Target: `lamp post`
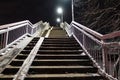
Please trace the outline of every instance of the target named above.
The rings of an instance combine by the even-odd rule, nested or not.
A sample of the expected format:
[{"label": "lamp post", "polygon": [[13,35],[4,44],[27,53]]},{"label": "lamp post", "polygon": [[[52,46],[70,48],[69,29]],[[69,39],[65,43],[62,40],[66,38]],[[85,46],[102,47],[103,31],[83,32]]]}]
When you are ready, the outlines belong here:
[{"label": "lamp post", "polygon": [[61,22],[63,22],[63,9],[60,7],[57,8],[57,13],[60,14],[61,18]]},{"label": "lamp post", "polygon": [[71,5],[72,3],[72,21],[74,21],[74,0],[72,0]]}]

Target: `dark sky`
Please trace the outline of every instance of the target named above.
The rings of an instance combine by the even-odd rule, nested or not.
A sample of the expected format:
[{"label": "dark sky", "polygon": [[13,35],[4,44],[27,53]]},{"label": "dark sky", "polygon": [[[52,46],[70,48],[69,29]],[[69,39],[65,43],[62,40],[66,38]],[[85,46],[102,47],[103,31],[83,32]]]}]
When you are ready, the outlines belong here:
[{"label": "dark sky", "polygon": [[0,0],[0,24],[4,24],[18,21],[27,20],[25,19],[32,21],[30,22],[35,23],[41,20],[45,21],[50,22],[51,25],[56,25],[56,19],[58,16],[56,10],[56,9],[58,6],[62,6],[64,10],[64,21],[66,21],[70,23],[71,21],[71,0]]}]

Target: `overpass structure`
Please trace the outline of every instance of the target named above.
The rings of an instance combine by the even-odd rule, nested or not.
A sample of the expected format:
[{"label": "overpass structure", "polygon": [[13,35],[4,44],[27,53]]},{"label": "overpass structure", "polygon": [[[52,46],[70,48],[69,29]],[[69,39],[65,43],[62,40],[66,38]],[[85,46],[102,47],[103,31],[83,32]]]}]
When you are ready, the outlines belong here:
[{"label": "overpass structure", "polygon": [[45,23],[41,21],[33,25],[30,21],[26,20],[27,21],[22,21],[14,23],[4,25],[0,26],[0,80],[120,80],[120,42],[116,40],[120,37],[120,31],[115,31],[115,32],[103,35],[91,29],[90,29],[83,25],[74,21],[73,21],[69,24],[65,22],[61,23],[60,27],[53,27],[48,24],[50,23],[45,22]]}]

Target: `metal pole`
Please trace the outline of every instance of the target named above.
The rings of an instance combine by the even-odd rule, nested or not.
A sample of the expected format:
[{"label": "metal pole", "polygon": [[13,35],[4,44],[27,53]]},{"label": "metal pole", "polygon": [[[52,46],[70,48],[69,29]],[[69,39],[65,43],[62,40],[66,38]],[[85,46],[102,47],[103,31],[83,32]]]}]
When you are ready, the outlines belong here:
[{"label": "metal pole", "polygon": [[74,21],[74,0],[72,0],[72,4],[71,2],[72,8],[72,21]]},{"label": "metal pole", "polygon": [[118,69],[118,75],[117,73],[118,77],[118,80],[120,80],[120,51],[119,54],[119,60],[118,64],[119,68],[118,67],[119,71]]},{"label": "metal pole", "polygon": [[7,47],[8,41],[9,30],[9,26],[7,29],[6,38],[5,49]]},{"label": "metal pole", "polygon": [[29,33],[28,30],[28,25],[27,23],[26,30],[26,34]]},{"label": "metal pole", "polygon": [[[108,46],[107,48],[104,44],[102,47],[102,55],[103,63],[102,67],[103,65],[103,70],[108,73],[109,68],[108,63],[108,55],[109,51]],[[103,43],[104,43],[103,39],[102,42]]]},{"label": "metal pole", "polygon": [[61,15],[61,21],[63,24],[63,12]]}]

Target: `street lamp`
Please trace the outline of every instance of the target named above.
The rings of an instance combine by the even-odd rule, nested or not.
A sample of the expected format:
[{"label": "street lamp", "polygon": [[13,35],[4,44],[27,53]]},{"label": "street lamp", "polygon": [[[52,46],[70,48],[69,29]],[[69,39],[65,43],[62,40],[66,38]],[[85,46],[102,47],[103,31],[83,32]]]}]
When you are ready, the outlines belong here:
[{"label": "street lamp", "polygon": [[57,23],[57,25],[58,27],[61,21],[61,19],[59,18],[56,19]]},{"label": "street lamp", "polygon": [[56,20],[59,24],[61,20],[60,19],[60,18],[57,18]]},{"label": "street lamp", "polygon": [[57,8],[57,13],[61,15],[61,22],[63,22],[63,9],[60,7]]},{"label": "street lamp", "polygon": [[59,6],[57,10],[58,14],[62,14],[63,13],[63,9],[60,7]]}]

